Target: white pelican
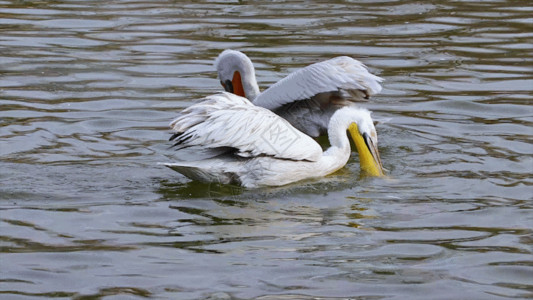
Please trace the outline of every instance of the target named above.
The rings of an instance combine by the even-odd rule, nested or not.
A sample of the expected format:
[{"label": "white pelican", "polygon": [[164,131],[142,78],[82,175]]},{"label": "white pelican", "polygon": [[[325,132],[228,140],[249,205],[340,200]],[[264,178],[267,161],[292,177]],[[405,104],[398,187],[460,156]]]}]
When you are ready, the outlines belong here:
[{"label": "white pelican", "polygon": [[288,121],[299,130],[310,136],[315,137],[327,133],[327,126],[332,115],[338,109],[358,101],[363,101],[382,90],[380,83],[383,79],[368,72],[367,68],[359,61],[346,56],[342,56],[313,64],[292,73],[260,93],[255,76],[255,69],[250,59],[241,52],[229,49],[222,52],[215,61],[219,79],[225,90],[248,99],[256,105],[269,109]]},{"label": "white pelican", "polygon": [[202,101],[183,110],[178,118],[172,121],[170,125],[176,132],[170,139],[175,141],[178,149],[191,148],[201,150],[210,149],[217,152],[217,156],[205,160],[185,161],[163,164],[192,179],[206,182],[235,183],[246,187],[279,186],[309,178],[323,177],[342,168],[348,161],[351,151],[346,131],[349,130],[359,153],[361,168],[363,172],[373,176],[382,176],[383,172],[377,145],[377,134],[368,110],[351,106],[344,107],[336,111],[331,118],[328,128],[328,135],[331,147],[323,152],[321,146],[310,137],[297,130],[285,120],[267,109],[253,105],[248,99],[229,93],[222,93],[207,97]]}]

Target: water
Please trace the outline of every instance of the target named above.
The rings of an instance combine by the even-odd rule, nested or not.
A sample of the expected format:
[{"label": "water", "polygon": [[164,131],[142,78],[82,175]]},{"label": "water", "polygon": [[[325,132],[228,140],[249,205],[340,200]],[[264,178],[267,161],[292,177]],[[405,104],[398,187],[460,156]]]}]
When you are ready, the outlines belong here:
[{"label": "water", "polygon": [[[297,2],[115,1],[0,2],[0,299],[66,298],[83,299],[165,298],[170,299],[312,299],[319,298],[392,299],[496,299],[533,297],[533,179],[533,124],[532,7],[528,1],[336,1]],[[168,149],[169,121],[194,100],[221,90],[212,63],[220,51],[227,48],[243,50],[253,59],[262,89],[297,69],[341,54],[362,60],[374,73],[386,79],[383,92],[362,105],[374,111],[380,142],[381,156],[391,178],[360,178],[356,154],[344,169],[327,178],[274,189],[247,190],[238,187],[195,183],[155,163],[172,160],[174,153]]]}]

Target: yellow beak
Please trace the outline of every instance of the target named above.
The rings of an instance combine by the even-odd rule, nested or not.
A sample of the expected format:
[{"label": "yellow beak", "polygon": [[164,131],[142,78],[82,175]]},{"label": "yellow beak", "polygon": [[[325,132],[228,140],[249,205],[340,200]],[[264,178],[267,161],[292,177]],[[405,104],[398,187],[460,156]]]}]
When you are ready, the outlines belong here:
[{"label": "yellow beak", "polygon": [[365,174],[369,176],[384,176],[383,169],[378,150],[368,135],[362,136],[359,131],[356,123],[352,123],[348,129],[356,146],[357,150],[359,154],[361,171]]}]

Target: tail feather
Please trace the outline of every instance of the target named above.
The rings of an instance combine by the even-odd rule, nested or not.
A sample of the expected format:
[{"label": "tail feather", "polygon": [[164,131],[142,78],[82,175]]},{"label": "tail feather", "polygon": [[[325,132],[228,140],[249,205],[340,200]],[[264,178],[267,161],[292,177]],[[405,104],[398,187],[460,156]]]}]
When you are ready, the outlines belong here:
[{"label": "tail feather", "polygon": [[207,182],[217,182],[223,184],[229,184],[231,183],[240,184],[238,177],[235,173],[226,171],[222,169],[217,167],[213,168],[206,166],[200,166],[193,164],[199,162],[179,162],[175,163],[162,163],[167,167],[193,180],[209,183]]}]

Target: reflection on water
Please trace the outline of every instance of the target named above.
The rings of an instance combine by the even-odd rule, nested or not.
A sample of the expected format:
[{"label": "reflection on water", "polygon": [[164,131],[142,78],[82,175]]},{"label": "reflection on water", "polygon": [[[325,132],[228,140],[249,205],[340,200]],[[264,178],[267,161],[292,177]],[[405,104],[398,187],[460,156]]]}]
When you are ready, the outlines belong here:
[{"label": "reflection on water", "polygon": [[[0,294],[7,298],[67,297],[85,299],[113,296],[194,299],[258,298],[265,299],[292,299],[330,297],[417,299],[436,298],[487,299],[532,297],[532,179],[533,73],[528,63],[531,59],[531,5],[522,1],[466,1],[418,3],[407,1],[320,1],[312,3],[214,2],[115,1],[108,2],[80,1],[30,2],[0,1],[0,62],[2,73],[0,84]],[[173,159],[174,152],[168,148],[168,121],[196,99],[221,90],[212,63],[223,48],[241,49],[253,59],[262,89],[302,66],[343,54],[362,60],[373,72],[386,79],[383,92],[364,105],[374,111],[384,166],[390,170],[390,178],[360,178],[356,155],[342,171],[321,180],[309,181],[274,189],[249,190],[234,186],[191,182],[156,163]]]}]

